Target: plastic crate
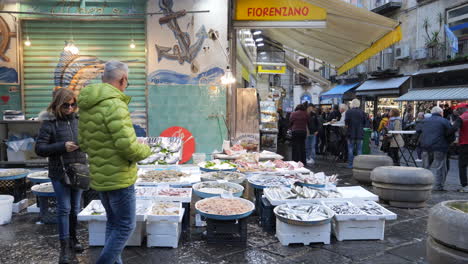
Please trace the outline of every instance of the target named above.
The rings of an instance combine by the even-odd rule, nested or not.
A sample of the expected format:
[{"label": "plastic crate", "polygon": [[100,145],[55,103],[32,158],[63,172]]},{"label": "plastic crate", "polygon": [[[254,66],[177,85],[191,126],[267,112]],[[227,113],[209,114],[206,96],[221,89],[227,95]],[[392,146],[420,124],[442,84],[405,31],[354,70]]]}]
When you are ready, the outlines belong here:
[{"label": "plastic crate", "polygon": [[273,211],[274,207],[268,200],[264,195],[261,199],[261,208],[260,213],[261,211],[259,222],[260,225],[265,232],[275,232],[276,217]]},{"label": "plastic crate", "polygon": [[38,196],[40,203],[39,205],[40,211],[39,213],[41,222],[45,224],[56,224],[58,221],[56,211],[57,206],[57,202],[56,197],[46,196]]},{"label": "plastic crate", "polygon": [[28,187],[28,185],[26,181],[26,178],[19,178],[21,179],[9,180],[0,180],[0,194],[12,195],[14,198],[14,203],[17,203],[27,198],[26,194]]},{"label": "plastic crate", "polygon": [[312,243],[319,243],[330,244],[331,230],[331,223],[328,223],[320,225],[303,226],[287,224],[277,219],[276,222],[276,236],[280,242],[283,246],[287,246],[291,244],[301,244],[308,245]]},{"label": "plastic crate", "polygon": [[234,246],[245,246],[247,241],[247,222],[246,218],[242,218],[244,219],[226,221],[220,220],[207,219],[207,242],[210,244],[214,244],[223,245],[228,244]]}]

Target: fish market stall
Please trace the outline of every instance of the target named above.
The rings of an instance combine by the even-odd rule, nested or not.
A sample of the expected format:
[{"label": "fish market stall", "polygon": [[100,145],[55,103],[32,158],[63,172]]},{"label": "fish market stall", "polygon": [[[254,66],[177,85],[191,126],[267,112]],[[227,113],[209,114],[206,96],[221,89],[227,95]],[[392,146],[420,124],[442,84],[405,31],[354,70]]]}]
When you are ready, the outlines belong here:
[{"label": "fish market stall", "polygon": [[274,210],[276,217],[276,235],[282,245],[286,246],[290,244],[301,243],[308,246],[311,243],[319,243],[330,244],[331,228],[331,220],[335,213],[327,207],[319,203],[307,203],[305,204],[284,204],[276,207]]},{"label": "fish market stall", "polygon": [[[44,170],[42,171],[36,171],[32,172],[32,171],[28,174],[27,179],[28,180],[34,185],[49,182],[51,181],[49,177],[48,176],[48,171]],[[27,208],[28,213],[40,213],[40,203],[38,195],[36,198],[36,203],[29,206]]]}]

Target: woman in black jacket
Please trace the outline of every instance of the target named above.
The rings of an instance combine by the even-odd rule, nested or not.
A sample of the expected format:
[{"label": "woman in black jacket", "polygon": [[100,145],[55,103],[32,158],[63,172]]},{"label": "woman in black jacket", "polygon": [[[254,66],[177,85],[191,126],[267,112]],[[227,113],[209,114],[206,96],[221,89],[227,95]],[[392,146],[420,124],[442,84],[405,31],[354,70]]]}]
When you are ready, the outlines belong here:
[{"label": "woman in black jacket", "polygon": [[76,99],[72,91],[67,89],[62,88],[55,91],[53,99],[46,111],[40,114],[40,119],[44,121],[41,126],[36,144],[35,151],[39,156],[48,157],[48,162],[49,176],[53,185],[57,200],[57,211],[60,245],[60,256],[59,263],[70,263],[71,259],[71,249],[77,252],[83,251],[83,247],[78,241],[76,232],[77,224],[77,218],[80,208],[82,190],[73,189],[63,184],[64,172],[64,166],[73,163],[86,163],[86,154],[80,150],[77,144],[78,138],[78,118],[75,112],[77,105]]}]

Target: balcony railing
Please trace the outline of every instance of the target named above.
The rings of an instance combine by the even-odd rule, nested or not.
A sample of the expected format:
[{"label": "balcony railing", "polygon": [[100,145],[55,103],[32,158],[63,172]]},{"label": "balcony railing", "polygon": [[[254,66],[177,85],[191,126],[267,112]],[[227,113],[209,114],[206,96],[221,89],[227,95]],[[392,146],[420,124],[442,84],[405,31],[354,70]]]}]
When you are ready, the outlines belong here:
[{"label": "balcony railing", "polygon": [[372,9],[373,12],[380,14],[384,14],[395,10],[402,7],[402,1],[400,0],[375,0],[374,5],[374,6]]}]

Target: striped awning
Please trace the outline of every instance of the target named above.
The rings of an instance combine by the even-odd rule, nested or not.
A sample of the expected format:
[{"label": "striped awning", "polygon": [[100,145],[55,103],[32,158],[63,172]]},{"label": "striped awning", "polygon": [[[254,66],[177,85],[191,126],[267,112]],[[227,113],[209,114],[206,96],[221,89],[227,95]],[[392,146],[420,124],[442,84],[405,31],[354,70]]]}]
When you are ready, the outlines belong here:
[{"label": "striped awning", "polygon": [[445,87],[443,88],[424,88],[412,89],[407,93],[400,97],[395,100],[397,101],[427,101],[450,100],[468,100],[468,87]]}]

